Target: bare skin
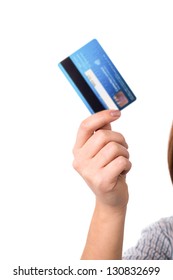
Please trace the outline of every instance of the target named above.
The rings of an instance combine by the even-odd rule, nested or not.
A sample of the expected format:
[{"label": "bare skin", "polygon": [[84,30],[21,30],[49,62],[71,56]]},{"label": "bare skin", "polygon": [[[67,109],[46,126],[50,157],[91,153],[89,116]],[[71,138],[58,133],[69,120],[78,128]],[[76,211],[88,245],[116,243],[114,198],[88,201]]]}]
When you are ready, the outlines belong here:
[{"label": "bare skin", "polygon": [[78,173],[82,176],[95,195],[96,200],[95,207],[88,234],[85,247],[82,254],[81,259],[95,260],[122,259],[122,252],[124,229],[124,225],[126,212],[126,208],[128,201],[128,190],[126,182],[126,175],[132,166],[129,160],[128,146],[124,138],[120,133],[112,131],[110,123],[116,120],[120,117],[120,111],[116,110],[105,110],[89,117],[81,123],[78,131],[75,145],[73,151],[74,157],[73,166]]}]

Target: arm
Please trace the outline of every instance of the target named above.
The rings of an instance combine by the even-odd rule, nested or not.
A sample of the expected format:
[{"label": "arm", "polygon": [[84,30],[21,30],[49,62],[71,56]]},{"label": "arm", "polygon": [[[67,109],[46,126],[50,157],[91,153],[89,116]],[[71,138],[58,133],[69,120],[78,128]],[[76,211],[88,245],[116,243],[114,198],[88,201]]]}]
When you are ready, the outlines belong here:
[{"label": "arm", "polygon": [[120,133],[113,132],[109,123],[119,118],[121,112],[113,110],[105,110],[91,116],[82,123],[79,129],[73,152],[74,152],[74,159],[73,166],[84,179],[95,195],[96,199],[95,208],[91,222],[85,247],[81,259],[121,259],[122,257],[123,236],[124,232],[124,226],[127,202],[128,202],[128,191],[125,179],[126,173],[130,170],[131,166],[129,159],[129,154],[127,150],[127,145],[124,138]]},{"label": "arm", "polygon": [[123,235],[124,233],[125,209],[119,213],[110,208],[100,204],[96,202],[96,205],[92,219],[86,243],[81,259],[104,260],[119,259],[123,258],[122,257]]}]

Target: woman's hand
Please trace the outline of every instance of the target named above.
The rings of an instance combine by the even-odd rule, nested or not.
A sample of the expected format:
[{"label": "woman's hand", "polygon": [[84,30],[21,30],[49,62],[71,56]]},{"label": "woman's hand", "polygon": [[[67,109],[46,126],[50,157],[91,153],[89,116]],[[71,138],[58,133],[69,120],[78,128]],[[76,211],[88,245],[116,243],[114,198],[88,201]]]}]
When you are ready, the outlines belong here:
[{"label": "woman's hand", "polygon": [[96,196],[96,202],[105,206],[110,206],[114,208],[114,210],[120,210],[126,207],[128,200],[128,191],[125,179],[126,173],[130,170],[131,166],[129,159],[128,146],[124,138],[120,133],[112,131],[110,123],[120,117],[120,110],[104,110],[89,117],[82,122],[79,128],[75,145],[73,151],[74,157],[73,166],[77,172],[81,175]]}]

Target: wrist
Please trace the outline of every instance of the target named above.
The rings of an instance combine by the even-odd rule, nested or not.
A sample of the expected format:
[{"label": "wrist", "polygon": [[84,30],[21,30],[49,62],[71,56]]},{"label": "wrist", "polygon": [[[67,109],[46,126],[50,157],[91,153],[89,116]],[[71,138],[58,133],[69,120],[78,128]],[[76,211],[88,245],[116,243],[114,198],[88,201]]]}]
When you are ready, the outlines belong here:
[{"label": "wrist", "polygon": [[119,206],[114,206],[107,204],[103,203],[103,202],[96,198],[95,211],[96,212],[98,213],[100,217],[107,219],[105,220],[109,219],[108,220],[115,217],[115,216],[118,217],[125,218],[126,213],[127,205]]}]

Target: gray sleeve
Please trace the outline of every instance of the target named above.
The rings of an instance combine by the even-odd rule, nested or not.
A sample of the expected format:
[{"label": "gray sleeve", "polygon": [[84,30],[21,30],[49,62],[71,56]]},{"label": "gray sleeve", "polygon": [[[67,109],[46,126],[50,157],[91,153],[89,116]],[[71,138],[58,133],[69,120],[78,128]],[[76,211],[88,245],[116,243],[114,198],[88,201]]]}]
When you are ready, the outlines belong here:
[{"label": "gray sleeve", "polygon": [[141,237],[135,246],[131,248],[124,253],[123,259],[140,260],[169,260],[173,259],[173,217],[169,218],[165,218],[153,224],[147,228],[142,232]]}]

